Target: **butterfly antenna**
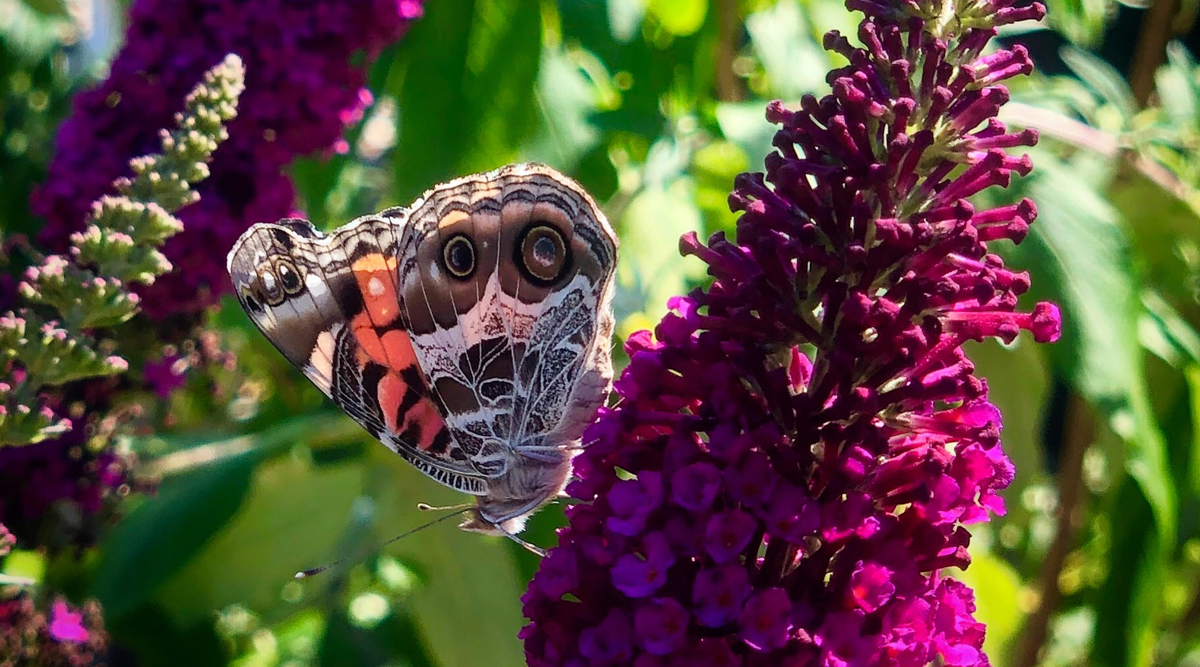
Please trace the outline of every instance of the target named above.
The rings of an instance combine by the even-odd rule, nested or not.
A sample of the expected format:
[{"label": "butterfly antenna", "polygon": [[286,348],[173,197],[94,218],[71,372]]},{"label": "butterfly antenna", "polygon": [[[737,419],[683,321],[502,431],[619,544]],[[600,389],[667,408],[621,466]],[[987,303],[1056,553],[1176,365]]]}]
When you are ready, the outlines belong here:
[{"label": "butterfly antenna", "polygon": [[458,505],[448,506],[434,506],[421,502],[416,504],[416,509],[423,512],[440,511],[447,511],[454,510],[457,514],[466,509],[473,507],[474,505],[470,503],[466,503]]},{"label": "butterfly antenna", "polygon": [[[356,561],[372,551],[380,549],[392,543],[470,510],[474,505],[466,505],[449,514],[438,517],[417,527],[404,532],[384,542],[378,544],[369,551],[365,550],[356,554]],[[314,576],[346,561],[348,557],[343,557],[322,566],[301,571],[296,573],[294,579],[299,580]],[[421,502],[417,508],[440,509],[455,509],[453,508],[433,508]]]}]

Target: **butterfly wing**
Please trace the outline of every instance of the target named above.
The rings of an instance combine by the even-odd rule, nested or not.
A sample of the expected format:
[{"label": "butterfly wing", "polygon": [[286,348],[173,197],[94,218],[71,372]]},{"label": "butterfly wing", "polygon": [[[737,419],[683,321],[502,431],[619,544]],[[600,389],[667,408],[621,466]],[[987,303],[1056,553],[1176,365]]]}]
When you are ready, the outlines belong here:
[{"label": "butterfly wing", "polygon": [[397,253],[405,228],[406,210],[392,209],[379,215],[360,218],[326,236],[304,220],[290,219],[254,225],[235,243],[228,257],[228,268],[239,301],[252,320],[274,346],[363,427],[436,481],[477,496],[486,492],[486,483],[470,464],[452,457],[458,452],[421,370],[401,316]]},{"label": "butterfly wing", "polygon": [[[589,196],[577,184],[545,166],[525,164],[455,180],[431,190],[410,207],[411,222],[402,245],[400,275],[406,322],[420,366],[426,373],[451,433],[477,472],[491,478],[494,490],[510,483],[526,485],[491,494],[510,493],[516,505],[562,487],[569,470],[570,449],[576,448],[583,430],[606,395],[611,378],[610,343],[613,325],[611,302],[616,249],[615,235]],[[545,479],[501,480],[510,470],[535,471],[539,460],[552,466]]]}]

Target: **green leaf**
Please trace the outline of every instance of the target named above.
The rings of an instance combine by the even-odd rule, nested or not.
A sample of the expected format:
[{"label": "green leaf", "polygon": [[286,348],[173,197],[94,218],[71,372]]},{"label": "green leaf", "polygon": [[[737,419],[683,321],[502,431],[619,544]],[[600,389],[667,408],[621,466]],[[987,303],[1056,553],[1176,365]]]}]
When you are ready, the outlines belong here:
[{"label": "green leaf", "polygon": [[[292,456],[279,457],[261,465],[253,476],[243,507],[217,531],[198,554],[156,591],[155,599],[178,624],[189,624],[231,604],[241,604],[260,613],[267,622],[287,617],[298,609],[294,600],[328,600],[339,588],[350,567],[381,542],[429,520],[414,508],[421,501],[437,505],[470,500],[432,482],[378,442],[370,442],[362,459],[314,466],[301,446]],[[386,549],[423,576],[406,598],[428,653],[446,665],[471,664],[522,665],[519,640],[521,581],[504,542],[458,531],[452,523],[442,523],[406,537]],[[294,572],[327,563],[345,557],[348,563],[302,582],[293,581]],[[463,627],[471,628],[471,642],[463,642]]]},{"label": "green leaf", "polygon": [[708,0],[649,0],[646,10],[647,15],[651,16],[665,30],[673,35],[680,37],[695,34],[703,25],[708,9]]},{"label": "green leaf", "polygon": [[42,15],[65,18],[69,17],[67,5],[65,0],[22,0],[23,4]]},{"label": "green leaf", "polygon": [[103,604],[107,618],[117,618],[145,604],[161,585],[184,567],[238,510],[249,486],[251,474],[259,459],[252,450],[183,476],[164,479],[155,498],[146,501],[122,520],[105,540],[92,594]]},{"label": "green leaf", "polygon": [[433,184],[468,172],[497,167],[516,158],[516,148],[536,127],[535,87],[541,55],[541,4],[529,1],[509,6],[496,0],[479,0],[461,3],[431,3],[403,41],[402,50],[408,68],[391,79],[388,86],[398,101],[398,134],[393,165],[396,186],[392,194],[405,202]]},{"label": "green leaf", "polygon": [[1040,151],[1034,176],[1018,186],[1013,194],[1031,196],[1041,211],[1028,239],[1011,254],[1015,264],[1033,274],[1031,296],[1058,302],[1063,314],[1063,336],[1049,351],[1066,378],[1107,418],[1112,429],[1128,443],[1126,470],[1140,485],[1154,511],[1154,518],[1164,544],[1175,543],[1177,500],[1168,470],[1165,444],[1149,400],[1138,336],[1138,322],[1142,311],[1138,281],[1118,213],[1087,184],[1087,165],[1064,165]]},{"label": "green leaf", "polygon": [[1168,468],[1166,445],[1150,401],[1137,327],[1142,312],[1140,289],[1119,213],[1097,194],[1093,182],[1106,178],[1107,172],[1084,160],[1065,165],[1039,150],[1034,176],[1018,184],[1013,194],[1030,196],[1041,211],[1028,239],[1011,254],[1015,265],[1032,273],[1032,297],[1058,302],[1063,314],[1063,338],[1047,350],[1062,374],[1107,420],[1112,430],[1126,441],[1125,471],[1112,524],[1111,562],[1099,607],[1093,643],[1093,665],[1145,665],[1157,623],[1153,602],[1160,594],[1161,576],[1177,530],[1177,496]]},{"label": "green leaf", "polygon": [[[598,130],[590,121],[590,117],[598,108],[601,100],[606,94],[587,74],[580,60],[593,61],[595,57],[579,48],[570,52],[561,48],[545,49],[537,81],[536,100],[540,112],[538,131],[524,148],[524,158],[550,164],[561,170],[570,171],[576,166],[586,153],[598,145],[602,138]],[[609,90],[607,96],[616,95]]]},{"label": "green leaf", "polygon": [[[1194,303],[1194,256],[1200,248],[1200,214],[1192,203],[1176,196],[1136,171],[1131,169],[1106,189],[1108,198],[1130,227],[1129,235],[1134,253],[1145,272],[1145,282],[1161,291],[1171,302],[1179,304]],[[1200,197],[1191,189],[1193,202],[1200,203]]]},{"label": "green leaf", "polygon": [[1200,122],[1200,93],[1197,89],[1195,72],[1196,63],[1186,48],[1178,42],[1171,42],[1167,47],[1167,64],[1159,68],[1155,74],[1156,90],[1161,108],[1173,124],[1181,128],[1195,128]]},{"label": "green leaf", "polygon": [[703,274],[702,266],[680,255],[678,250],[680,237],[685,233],[703,229],[703,223],[695,196],[695,186],[691,178],[678,177],[664,183],[651,185],[637,194],[622,213],[617,225],[622,244],[622,256],[618,268],[618,290],[615,301],[619,333],[624,336],[639,329],[649,328],[665,314],[668,299],[687,292],[689,276],[698,280]]},{"label": "green leaf", "polygon": [[[302,447],[297,456],[279,457],[262,464],[249,481],[245,503],[219,527],[201,550],[157,591],[156,600],[180,623],[188,623],[234,603],[260,612],[267,620],[284,617],[297,610],[280,599],[286,587],[296,587],[292,577],[297,571],[328,563],[342,556],[354,558],[361,543],[355,541],[348,550],[333,548],[348,521],[357,520],[351,508],[362,492],[363,461],[317,467],[307,461]],[[337,579],[313,580],[318,591]]]},{"label": "green leaf", "polygon": [[[806,93],[820,93],[829,89],[824,77],[831,66],[830,57],[816,38],[819,32],[815,31],[796,2],[777,2],[751,14],[746,18],[746,29],[751,38],[751,43],[769,79],[769,95],[787,100],[796,100]],[[762,116],[762,104],[756,103]]]},{"label": "green leaf", "polygon": [[[462,532],[449,523],[442,523],[403,539],[387,549],[422,573],[423,585],[417,586],[406,599],[412,611],[411,616],[427,650],[442,665],[486,665],[500,667],[525,666],[522,644],[516,636],[523,624],[520,600],[526,586],[512,557],[507,539]],[[371,487],[380,507],[380,525],[388,531],[381,536],[388,537],[427,519],[412,510],[417,501],[446,506],[472,500],[433,482],[383,447],[375,447]],[[463,628],[470,628],[470,641],[463,641]]]},{"label": "green leaf", "polygon": [[752,169],[758,171],[763,169],[763,159],[775,150],[772,143],[777,127],[766,120],[764,106],[758,102],[746,103],[719,103],[716,108],[716,118],[720,129],[725,138],[739,146],[748,158]]},{"label": "green leaf", "polygon": [[1104,585],[1098,588],[1095,603],[1097,615],[1091,655],[1088,664],[1100,667],[1148,667],[1153,664],[1153,651],[1157,634],[1157,627],[1163,611],[1161,597],[1166,569],[1163,554],[1168,545],[1164,544],[1157,530],[1153,511],[1140,487],[1131,478],[1126,478],[1114,496],[1107,515],[1112,539],[1107,566],[1109,575]]},{"label": "green leaf", "polygon": [[1200,496],[1200,365],[1194,363],[1187,366],[1184,370],[1184,376],[1188,387],[1192,420],[1192,438],[1188,468],[1190,485],[1189,491],[1195,496]]},{"label": "green leaf", "polygon": [[1065,64],[1086,84],[1096,93],[1119,111],[1126,124],[1132,121],[1133,117],[1137,112],[1138,106],[1129,87],[1121,73],[1099,57],[1082,50],[1064,46],[1060,54]]}]

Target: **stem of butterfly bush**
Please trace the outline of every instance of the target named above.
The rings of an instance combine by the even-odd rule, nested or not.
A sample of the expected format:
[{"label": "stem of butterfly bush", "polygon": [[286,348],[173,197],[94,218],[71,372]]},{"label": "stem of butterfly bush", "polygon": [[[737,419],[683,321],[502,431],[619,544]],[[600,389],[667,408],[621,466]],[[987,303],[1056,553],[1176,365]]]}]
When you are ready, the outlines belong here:
[{"label": "stem of butterfly bush", "polygon": [[738,18],[737,0],[717,0],[715,6],[717,17],[717,41],[714,54],[715,58],[714,84],[717,101],[734,102],[741,101],[744,96],[733,66],[737,53],[737,40],[741,31],[741,24]]},{"label": "stem of butterfly bush", "polygon": [[1146,107],[1155,89],[1155,75],[1159,66],[1164,62],[1167,44],[1176,31],[1173,24],[1180,8],[1180,0],[1153,0],[1143,14],[1141,27],[1128,77],[1133,95],[1139,108]]},{"label": "stem of butterfly bush", "polygon": [[1094,435],[1094,419],[1084,399],[1072,390],[1067,398],[1064,417],[1063,446],[1056,479],[1058,492],[1055,535],[1043,561],[1037,584],[1037,606],[1027,618],[1016,649],[1012,667],[1032,667],[1038,664],[1039,655],[1046,640],[1051,619],[1061,603],[1062,593],[1058,583],[1082,522],[1085,488],[1083,480],[1083,459]]},{"label": "stem of butterfly bush", "polygon": [[142,467],[143,474],[153,477],[168,477],[181,474],[253,451],[269,455],[285,451],[299,443],[315,448],[338,445],[367,438],[365,431],[340,412],[324,412],[291,420],[264,432],[239,436],[212,442],[162,456],[149,461]]}]

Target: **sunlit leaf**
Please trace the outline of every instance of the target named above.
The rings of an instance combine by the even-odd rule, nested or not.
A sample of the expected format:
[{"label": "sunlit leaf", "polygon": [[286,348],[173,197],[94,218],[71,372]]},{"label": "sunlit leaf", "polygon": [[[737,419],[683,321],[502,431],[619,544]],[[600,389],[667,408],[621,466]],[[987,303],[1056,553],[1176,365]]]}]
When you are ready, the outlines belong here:
[{"label": "sunlit leaf", "polygon": [[665,183],[652,185],[638,193],[624,210],[617,224],[622,238],[622,259],[618,266],[618,292],[615,305],[619,331],[625,335],[642,328],[649,328],[667,311],[667,299],[687,291],[689,269],[697,279],[702,266],[681,256],[678,250],[680,235],[702,229],[702,220],[695,199],[695,186],[690,178],[678,177]]},{"label": "sunlit leaf", "polygon": [[764,169],[762,161],[765,156],[774,151],[772,140],[778,127],[766,120],[764,106],[759,103],[721,103],[716,106],[716,116],[719,127],[724,137],[739,146],[749,159],[751,170],[760,171]]},{"label": "sunlit leaf", "polygon": [[768,77],[770,95],[789,101],[797,101],[804,92],[819,94],[827,89],[825,75],[830,65],[829,57],[815,37],[818,33],[811,27],[797,2],[778,2],[771,4],[747,17],[745,24],[751,38],[751,43]]},{"label": "sunlit leaf", "polygon": [[400,47],[407,66],[393,75],[387,86],[398,102],[398,132],[393,164],[394,189],[390,195],[405,204],[434,183],[469,172],[500,166],[515,159],[517,146],[535,130],[537,113],[534,89],[541,57],[541,9],[539,3],[529,2],[508,6],[496,0],[482,0],[459,3],[431,3],[425,7],[425,17],[414,25]]},{"label": "sunlit leaf", "polygon": [[1086,84],[1103,99],[1118,110],[1126,121],[1130,121],[1136,112],[1138,106],[1129,85],[1119,71],[1100,58],[1080,49],[1065,47],[1060,53],[1063,60],[1075,73]]},{"label": "sunlit leaf", "polygon": [[1076,164],[1073,172],[1043,153],[1037,157],[1038,171],[1014,193],[1033,197],[1041,212],[1029,238],[1012,254],[1018,266],[1032,273],[1035,296],[1058,302],[1063,314],[1063,336],[1049,351],[1072,385],[1106,416],[1113,430],[1130,444],[1125,468],[1140,483],[1152,507],[1158,528],[1168,544],[1175,539],[1176,499],[1166,467],[1165,444],[1151,408],[1143,374],[1142,351],[1136,334],[1141,307],[1138,282],[1118,213],[1079,177],[1087,173],[1086,166]]},{"label": "sunlit leaf", "polygon": [[688,36],[698,31],[703,24],[708,10],[708,0],[649,0],[647,7],[647,14],[653,17],[661,27],[676,36]]}]

